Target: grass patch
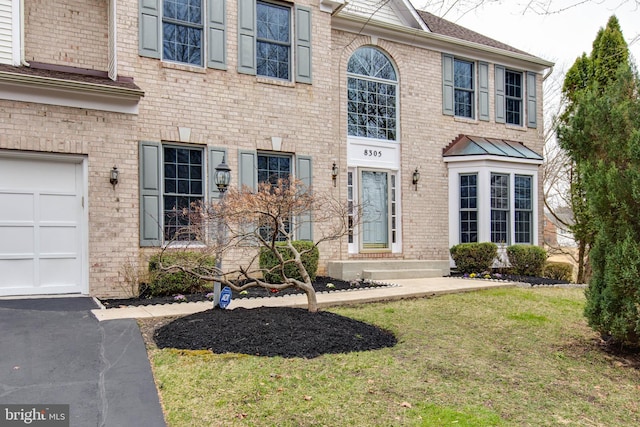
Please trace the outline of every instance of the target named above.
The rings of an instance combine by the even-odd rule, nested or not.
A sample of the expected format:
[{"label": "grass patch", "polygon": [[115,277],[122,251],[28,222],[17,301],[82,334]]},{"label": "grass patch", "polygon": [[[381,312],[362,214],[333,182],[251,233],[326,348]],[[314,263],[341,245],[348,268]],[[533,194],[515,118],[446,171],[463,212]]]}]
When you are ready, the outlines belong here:
[{"label": "grass patch", "polygon": [[604,425],[631,426],[640,425],[640,371],[623,359],[613,357],[599,350],[595,333],[588,328],[582,313],[584,295],[582,289],[536,288],[515,288],[449,295],[433,298],[334,308],[333,312],[378,325],[395,333],[399,342],[397,346],[376,351],[327,355],[308,360],[296,358],[288,359],[150,349],[149,355],[169,426],[215,425],[220,426],[440,426]]}]

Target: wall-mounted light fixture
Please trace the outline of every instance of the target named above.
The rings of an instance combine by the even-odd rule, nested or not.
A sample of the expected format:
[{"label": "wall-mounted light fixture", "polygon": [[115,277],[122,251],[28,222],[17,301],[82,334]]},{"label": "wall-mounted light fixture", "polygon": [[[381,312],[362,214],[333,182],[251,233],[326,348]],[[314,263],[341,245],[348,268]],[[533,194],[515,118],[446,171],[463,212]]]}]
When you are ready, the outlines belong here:
[{"label": "wall-mounted light fixture", "polygon": [[115,186],[118,184],[119,180],[119,171],[117,167],[117,166],[114,165],[110,172],[110,182],[114,188],[115,190]]},{"label": "wall-mounted light fixture", "polygon": [[417,191],[417,186],[420,179],[420,174],[418,170],[418,168],[416,168],[412,175],[412,183],[415,187],[415,191]]},{"label": "wall-mounted light fixture", "polygon": [[214,181],[220,193],[223,194],[225,193],[230,183],[231,177],[231,172],[229,167],[226,163],[224,157],[221,162],[215,169]]},{"label": "wall-mounted light fixture", "polygon": [[333,164],[331,173],[333,182],[333,186],[336,187],[337,179],[338,173],[339,175],[339,170],[335,162]]}]

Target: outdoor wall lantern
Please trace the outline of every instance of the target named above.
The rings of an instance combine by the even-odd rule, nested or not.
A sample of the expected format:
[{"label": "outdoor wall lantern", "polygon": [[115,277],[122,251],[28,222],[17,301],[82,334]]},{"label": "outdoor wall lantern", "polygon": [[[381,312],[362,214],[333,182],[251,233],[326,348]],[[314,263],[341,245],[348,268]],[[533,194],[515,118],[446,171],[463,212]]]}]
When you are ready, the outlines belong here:
[{"label": "outdoor wall lantern", "polygon": [[415,191],[417,191],[417,186],[420,179],[420,174],[418,170],[418,168],[416,168],[412,176],[412,183],[415,187]]},{"label": "outdoor wall lantern", "polygon": [[114,165],[110,172],[110,182],[114,188],[115,190],[115,186],[118,184],[119,180],[119,171],[117,167],[117,166]]},{"label": "outdoor wall lantern", "polygon": [[333,186],[336,187],[338,172],[339,174],[339,170],[335,162],[334,161],[332,168],[332,170],[331,175],[332,173]]},{"label": "outdoor wall lantern", "polygon": [[226,163],[224,157],[222,161],[215,169],[214,182],[218,189],[220,193],[224,194],[228,188],[230,183],[231,175],[231,171],[229,167]]}]

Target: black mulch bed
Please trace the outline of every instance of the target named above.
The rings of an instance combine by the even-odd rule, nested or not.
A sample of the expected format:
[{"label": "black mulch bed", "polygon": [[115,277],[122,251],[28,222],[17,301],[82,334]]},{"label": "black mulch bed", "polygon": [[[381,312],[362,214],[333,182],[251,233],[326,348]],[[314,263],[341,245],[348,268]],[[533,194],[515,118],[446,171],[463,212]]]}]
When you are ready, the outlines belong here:
[{"label": "black mulch bed", "polygon": [[373,325],[325,311],[311,313],[304,309],[280,307],[262,307],[250,309],[239,308],[232,310],[214,309],[179,318],[157,329],[153,337],[158,348],[171,348],[195,350],[209,350],[216,354],[231,353],[239,353],[258,356],[293,358],[313,358],[325,354],[342,353],[371,350],[394,346],[397,342],[394,335]]},{"label": "black mulch bed", "polygon": [[[213,309],[175,319],[154,330],[153,339],[159,348],[173,348],[187,350],[209,350],[216,354],[235,353],[269,357],[288,357],[313,358],[321,355],[371,350],[394,346],[398,341],[392,333],[366,323],[325,311],[311,313],[304,309],[281,307],[261,307],[251,309],[237,308],[233,310]],[[331,283],[335,286],[334,290],[357,289],[376,285],[359,282],[356,287],[351,283],[326,277],[318,277],[314,285],[317,292],[328,291],[327,284]],[[532,286],[565,284],[569,282],[540,278],[509,275],[493,276],[490,280],[505,280],[527,283]],[[163,299],[113,300],[102,301],[105,306],[138,305],[176,302],[172,296]],[[299,292],[293,289],[273,293],[261,288],[251,288],[246,296],[233,292],[233,298],[276,296]],[[206,294],[185,296],[188,301],[206,300]],[[153,329],[164,322],[148,325]],[[454,278],[463,276],[453,273]]]},{"label": "black mulch bed", "polygon": [[[160,297],[150,297],[144,294],[137,298],[113,299],[102,299],[101,302],[106,308],[116,308],[126,306],[139,306],[174,303],[179,302],[194,302],[210,300],[206,296],[210,291],[207,292],[182,295],[185,299],[177,300],[175,295],[164,296]],[[365,289],[373,287],[388,286],[384,284],[361,281],[350,282],[328,277],[318,276],[313,283],[314,288],[316,292],[339,291]],[[274,297],[295,294],[302,294],[303,292],[294,288],[290,288],[275,292],[259,287],[254,287],[246,290],[246,293],[240,294],[232,290],[232,299],[247,298]],[[333,287],[327,287],[330,283]]]},{"label": "black mulch bed", "polygon": [[543,286],[564,285],[571,284],[567,281],[540,277],[515,275],[516,274],[494,273],[490,274],[490,277],[486,278],[479,274],[474,278],[464,274],[452,272],[450,277],[461,277],[480,280],[500,280],[528,284],[532,286]]}]

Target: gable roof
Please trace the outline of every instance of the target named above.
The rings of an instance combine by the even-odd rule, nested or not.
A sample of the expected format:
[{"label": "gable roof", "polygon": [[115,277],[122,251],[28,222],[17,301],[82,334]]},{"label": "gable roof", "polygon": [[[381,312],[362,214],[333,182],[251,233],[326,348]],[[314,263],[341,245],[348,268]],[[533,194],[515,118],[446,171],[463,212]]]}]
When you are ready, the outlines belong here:
[{"label": "gable roof", "polygon": [[460,53],[474,55],[478,52],[483,52],[484,60],[492,62],[503,62],[508,58],[518,67],[522,67],[535,72],[541,72],[555,65],[554,63],[538,57],[458,25],[425,11],[416,10],[409,0],[320,0],[322,9],[330,13],[332,26],[335,29],[376,37],[382,37],[388,40],[417,45],[444,52],[454,51]]},{"label": "gable roof", "polygon": [[451,22],[425,11],[417,10],[418,14],[424,21],[430,30],[434,33],[458,39],[483,45],[529,56],[533,55],[496,40],[483,35]]},{"label": "gable roof", "polygon": [[540,162],[544,159],[541,155],[528,148],[521,142],[502,139],[479,137],[460,134],[453,142],[443,149],[443,157],[449,157],[456,156],[460,157],[477,156],[496,156]]}]

